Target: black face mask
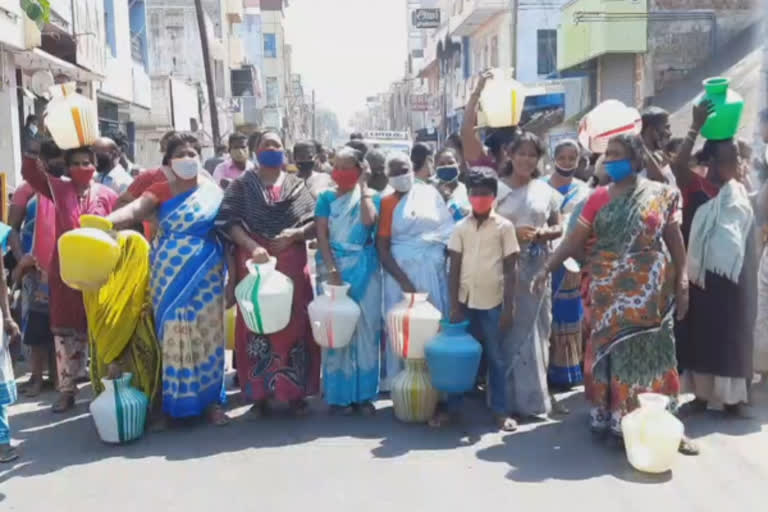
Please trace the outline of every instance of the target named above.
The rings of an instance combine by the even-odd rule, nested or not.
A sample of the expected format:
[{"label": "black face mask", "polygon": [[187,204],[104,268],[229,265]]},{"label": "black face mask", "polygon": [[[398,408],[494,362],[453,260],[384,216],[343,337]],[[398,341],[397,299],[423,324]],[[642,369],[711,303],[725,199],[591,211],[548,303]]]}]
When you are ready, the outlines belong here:
[{"label": "black face mask", "polygon": [[104,174],[109,172],[113,169],[114,165],[113,159],[108,155],[98,154],[96,157],[97,163],[96,167],[97,167],[98,172]]},{"label": "black face mask", "polygon": [[558,174],[566,178],[568,178],[573,177],[577,168],[575,168],[568,170],[563,169],[558,166],[555,166],[555,169]]},{"label": "black face mask", "polygon": [[299,171],[303,173],[309,173],[313,170],[315,165],[314,161],[304,161],[302,162],[297,162],[296,164]]}]

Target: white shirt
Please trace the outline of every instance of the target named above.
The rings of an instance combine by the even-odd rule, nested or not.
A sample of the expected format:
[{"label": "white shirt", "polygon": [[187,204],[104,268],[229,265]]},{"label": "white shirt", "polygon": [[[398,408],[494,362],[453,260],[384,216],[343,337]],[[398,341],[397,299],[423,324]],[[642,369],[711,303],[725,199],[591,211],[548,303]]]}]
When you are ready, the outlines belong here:
[{"label": "white shirt", "polygon": [[118,163],[109,173],[103,174],[97,174],[95,177],[95,181],[104,185],[110,188],[119,195],[125,192],[132,183],[133,179],[127,171]]}]

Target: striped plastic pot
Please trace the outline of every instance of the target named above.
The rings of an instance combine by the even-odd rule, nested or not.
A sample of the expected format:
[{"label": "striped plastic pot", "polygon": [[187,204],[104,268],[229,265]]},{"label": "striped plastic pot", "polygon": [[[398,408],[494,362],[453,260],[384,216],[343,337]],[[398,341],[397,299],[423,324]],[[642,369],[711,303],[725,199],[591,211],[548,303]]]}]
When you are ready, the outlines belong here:
[{"label": "striped plastic pot", "polygon": [[139,438],[143,435],[149,403],[145,394],[130,385],[132,373],[125,373],[116,380],[101,379],[105,389],[90,405],[90,410],[99,435],[104,442],[116,444],[128,442]]},{"label": "striped plastic pot", "polygon": [[438,401],[438,393],[432,385],[425,360],[415,359],[405,359],[405,369],[393,379],[391,387],[391,395],[395,417],[401,421],[411,423],[425,423],[434,415]]}]

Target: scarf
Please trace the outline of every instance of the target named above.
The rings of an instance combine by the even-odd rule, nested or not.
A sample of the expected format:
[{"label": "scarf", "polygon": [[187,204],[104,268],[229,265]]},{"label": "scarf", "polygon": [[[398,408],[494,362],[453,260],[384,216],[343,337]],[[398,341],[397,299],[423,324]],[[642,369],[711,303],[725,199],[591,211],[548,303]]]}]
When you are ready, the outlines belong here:
[{"label": "scarf", "polygon": [[279,197],[276,201],[272,201],[268,192],[255,171],[247,171],[231,183],[227,189],[215,225],[225,236],[230,227],[240,224],[247,232],[271,239],[287,229],[298,228],[313,220],[314,216],[315,201],[303,180],[292,174],[286,174],[280,184]]},{"label": "scarf", "polygon": [[720,189],[717,196],[698,208],[693,218],[689,240],[688,262],[690,281],[705,290],[705,277],[707,271],[726,278],[733,282],[738,283],[743,265],[749,231],[752,227],[754,215],[748,195],[743,185],[735,180],[731,180]]}]

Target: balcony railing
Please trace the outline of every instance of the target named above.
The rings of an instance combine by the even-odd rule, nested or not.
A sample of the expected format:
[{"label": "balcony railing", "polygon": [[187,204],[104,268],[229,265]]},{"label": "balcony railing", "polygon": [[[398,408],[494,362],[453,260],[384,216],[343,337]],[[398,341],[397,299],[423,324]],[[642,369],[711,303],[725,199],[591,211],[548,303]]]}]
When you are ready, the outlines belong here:
[{"label": "balcony railing", "polygon": [[246,124],[261,125],[263,118],[263,110],[264,102],[262,98],[251,96],[233,97],[234,117],[234,121],[236,125],[244,125]]},{"label": "balcony railing", "polygon": [[450,24],[452,28],[451,36],[461,37],[470,36],[495,16],[504,12],[511,7],[509,0],[465,0],[461,10],[452,16]]}]

